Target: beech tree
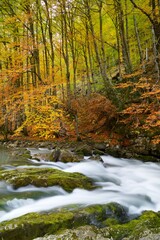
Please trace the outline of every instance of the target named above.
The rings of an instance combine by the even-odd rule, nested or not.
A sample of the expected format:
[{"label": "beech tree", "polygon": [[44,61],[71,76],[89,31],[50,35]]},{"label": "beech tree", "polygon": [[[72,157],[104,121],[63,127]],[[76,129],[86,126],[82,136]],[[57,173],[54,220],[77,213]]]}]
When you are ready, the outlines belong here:
[{"label": "beech tree", "polygon": [[[69,130],[73,127],[72,121],[68,125],[67,112],[72,117],[77,117],[77,128],[82,125],[83,114],[87,112],[87,108],[94,93],[99,92],[103,93],[111,102],[105,100],[110,110],[114,103],[120,109],[126,105],[128,100],[132,95],[129,89],[124,93],[124,88],[115,88],[117,84],[124,81],[127,86],[137,81],[133,73],[140,65],[141,69],[141,74],[145,76],[146,81],[149,81],[145,75],[151,62],[157,67],[155,73],[159,76],[160,25],[159,16],[159,2],[155,0],[150,1],[136,0],[110,0],[106,1],[100,0],[60,0],[56,1],[50,0],[34,0],[25,1],[1,0],[0,5],[0,24],[1,28],[0,39],[0,45],[1,49],[0,58],[0,125],[4,127],[4,132],[17,130],[17,134],[28,126],[28,130],[31,135],[36,134],[47,138],[55,137],[55,132],[59,131],[63,122],[67,124]],[[72,104],[75,99],[87,99],[84,105],[84,111],[77,105]],[[159,77],[153,81],[157,83],[155,94],[158,94],[158,87]],[[149,90],[145,88],[145,85],[143,81],[144,92],[149,94]],[[150,92],[154,92],[155,87],[153,83]],[[137,94],[141,95],[141,88],[136,88],[138,92]],[[127,79],[124,74],[131,74]],[[154,55],[154,63],[151,61]],[[98,106],[93,100],[91,102]],[[97,101],[101,97],[96,97]],[[158,101],[160,99],[153,97]]]},{"label": "beech tree", "polygon": [[[137,2],[138,1],[130,0],[134,7],[137,9],[143,14],[147,17],[151,24],[153,28],[153,46],[155,58],[155,61],[158,74],[158,80],[160,77],[160,63],[159,59],[160,43],[160,4],[158,0],[152,0],[148,2],[149,10],[141,7]],[[154,41],[154,37],[155,35],[155,39]]]}]

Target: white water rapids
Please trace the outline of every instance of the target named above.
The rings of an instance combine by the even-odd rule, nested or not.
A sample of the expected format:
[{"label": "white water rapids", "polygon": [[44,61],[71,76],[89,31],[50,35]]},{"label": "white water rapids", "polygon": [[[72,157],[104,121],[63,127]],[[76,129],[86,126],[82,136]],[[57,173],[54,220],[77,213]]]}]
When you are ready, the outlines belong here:
[{"label": "white water rapids", "polygon": [[[49,162],[32,160],[33,164],[33,167],[46,167],[59,169],[66,172],[79,172],[93,179],[96,185],[100,187],[98,189],[90,191],[79,189],[75,189],[72,193],[68,193],[58,186],[46,188],[39,188],[32,186],[23,187],[16,190],[2,182],[0,182],[0,194],[2,194],[4,198],[9,194],[14,196],[0,204],[0,222],[18,217],[31,212],[38,212],[51,211],[58,208],[76,205],[77,206],[84,206],[96,204],[105,204],[111,202],[116,202],[128,208],[130,214],[140,214],[142,211],[147,210],[160,211],[160,164],[150,162],[146,163],[136,160],[131,160],[114,158],[110,156],[102,156],[104,163],[99,162],[86,159],[79,163],[69,163],[65,164],[60,162],[54,163]],[[30,193],[30,197],[24,197],[26,193]],[[21,167],[28,167],[27,165],[25,166],[18,166]]]}]

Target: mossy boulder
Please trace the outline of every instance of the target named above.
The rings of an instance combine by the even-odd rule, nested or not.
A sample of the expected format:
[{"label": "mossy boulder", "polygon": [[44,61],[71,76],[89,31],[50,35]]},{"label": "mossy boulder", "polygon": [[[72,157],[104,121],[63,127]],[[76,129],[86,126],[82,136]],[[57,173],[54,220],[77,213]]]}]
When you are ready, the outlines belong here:
[{"label": "mossy boulder", "polygon": [[56,169],[43,168],[23,168],[25,169],[8,170],[0,171],[0,180],[6,181],[7,183],[12,185],[15,189],[29,185],[33,185],[37,187],[46,187],[58,185],[65,189],[65,190],[70,192],[71,191],[76,188],[81,188],[90,190],[91,189],[95,188],[92,183],[91,179],[90,179],[82,174],[78,173],[69,173],[61,171]]},{"label": "mossy boulder", "polygon": [[149,239],[153,239],[155,238],[150,238],[149,235],[160,235],[160,212],[156,213],[152,211],[145,211],[141,216],[127,223],[120,225],[121,224],[116,224],[111,226],[109,231],[110,233],[110,237],[111,235],[114,240],[124,239],[127,240],[141,240],[145,237],[147,232],[149,233],[148,238],[147,240]]},{"label": "mossy boulder", "polygon": [[59,229],[63,229],[70,228],[71,224],[72,223],[74,218],[74,214],[72,212],[68,212],[62,213],[58,212],[60,213],[45,214],[41,214],[35,213],[28,214],[19,218],[14,219],[10,221],[4,222],[0,224],[0,239],[7,240],[18,240],[16,239],[23,240],[31,240],[36,237],[45,235],[46,233],[51,234],[58,231]]},{"label": "mossy boulder", "polygon": [[[62,209],[58,211],[50,213],[31,213],[15,219],[8,221],[0,223],[0,239],[7,240],[29,240],[40,237],[42,237],[36,240],[47,240],[51,239],[57,240],[62,239],[79,240],[88,239],[93,240],[104,239],[121,240],[119,239],[128,240],[138,240],[159,239],[156,237],[160,236],[160,213],[156,213],[151,211],[144,212],[141,216],[136,219],[129,221],[125,223],[121,223],[117,218],[117,213],[113,217],[112,215],[115,210],[108,217],[107,209],[115,209],[116,205],[107,204],[105,205],[97,205],[78,210],[72,210]],[[109,221],[109,219],[114,219],[115,217],[115,221]],[[103,223],[103,227],[101,224],[98,223]],[[118,211],[118,217],[119,215],[119,209]],[[119,205],[117,206],[120,210]]]},{"label": "mossy boulder", "polygon": [[[72,210],[62,209],[56,212],[39,214],[41,213],[31,213],[18,218],[0,223],[0,237],[4,240],[16,240],[18,239],[29,240],[48,234],[48,235],[58,233],[56,232],[61,232],[67,229],[77,228],[81,226],[90,225],[96,226],[95,229],[102,227],[101,222],[105,221],[107,216],[106,211],[108,204],[104,205],[98,205],[87,207],[83,209],[77,210]],[[97,231],[98,234],[98,229]]]},{"label": "mossy boulder", "polygon": [[87,226],[82,226],[75,229],[68,229],[63,232],[63,233],[55,235],[51,235],[42,237],[40,237],[33,240],[62,240],[60,239],[67,240],[108,240],[111,239],[106,237],[109,236],[109,232],[108,232],[106,227],[104,232],[103,230],[105,229],[100,229],[95,226],[91,225],[85,225]]},{"label": "mossy boulder", "polygon": [[66,239],[75,240],[81,240],[85,239],[96,240],[102,239],[100,240],[121,240],[119,239],[128,240],[159,240],[160,238],[160,213],[156,213],[151,211],[146,211],[139,217],[138,218],[128,222],[124,224],[120,224],[115,222],[113,222],[109,225],[102,228],[98,228],[98,227],[92,225],[88,226],[88,225],[85,226],[72,229],[68,229],[56,234],[48,236],[47,235],[43,237],[34,240],[57,240],[61,239],[68,240]]}]

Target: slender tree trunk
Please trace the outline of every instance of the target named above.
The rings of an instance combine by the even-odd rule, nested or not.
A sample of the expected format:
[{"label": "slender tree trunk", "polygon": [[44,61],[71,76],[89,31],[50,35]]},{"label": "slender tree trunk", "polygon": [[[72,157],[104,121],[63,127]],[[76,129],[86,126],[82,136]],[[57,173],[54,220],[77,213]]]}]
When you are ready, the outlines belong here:
[{"label": "slender tree trunk", "polygon": [[[48,0],[43,0],[45,4],[47,16],[48,24],[48,28],[49,38],[51,53],[51,69],[52,81],[53,85],[55,82],[54,80],[55,76],[54,77],[55,73],[54,71],[55,65],[55,58],[54,49],[53,40],[52,25],[52,20],[50,14],[50,12],[48,4]],[[53,88],[53,95],[56,95],[57,93],[56,86],[54,84]],[[52,94],[52,88],[51,90],[51,96]]]},{"label": "slender tree trunk", "polygon": [[152,32],[153,46],[154,58],[156,71],[157,73],[157,79],[156,83],[158,83],[160,78],[160,74],[159,61],[157,50],[156,43],[155,34],[153,26],[152,27]]},{"label": "slender tree trunk", "polygon": [[49,76],[49,64],[48,53],[47,44],[47,40],[46,42],[47,37],[45,33],[43,20],[42,16],[42,12],[41,7],[40,0],[37,0],[38,9],[39,15],[40,25],[42,37],[42,39],[44,47],[44,61],[45,71],[44,76],[45,78]]},{"label": "slender tree trunk", "polygon": [[91,92],[91,85],[90,80],[89,67],[87,54],[85,45],[83,48],[83,53],[85,64],[86,70],[87,84],[87,95],[90,96]]},{"label": "slender tree trunk", "polygon": [[97,44],[95,32],[91,16],[91,12],[90,10],[89,1],[87,0],[84,1],[85,5],[86,13],[89,25],[90,30],[92,35],[94,47],[95,52],[96,56],[96,58],[100,71],[100,73],[102,77],[104,84],[106,92],[107,95],[109,99],[115,103],[116,105],[120,107],[121,104],[118,96],[114,88],[113,87],[111,82],[107,74],[106,69],[106,61],[104,64],[104,60],[105,59],[101,58],[99,51],[98,44]]},{"label": "slender tree trunk", "polygon": [[139,34],[137,23],[136,17],[137,16],[133,15],[134,26],[136,38],[137,40],[138,51],[139,53],[140,63],[142,64],[143,57],[141,45]]},{"label": "slender tree trunk", "polygon": [[67,18],[67,14],[66,9],[65,0],[62,0],[58,2],[60,2],[61,14],[61,25],[62,43],[62,52],[65,63],[66,69],[66,76],[67,94],[67,105],[68,109],[70,109],[71,103],[71,96],[70,79],[70,69],[69,64],[70,66],[69,59],[69,54],[68,37],[68,33]]},{"label": "slender tree trunk", "polygon": [[[91,48],[89,38],[89,33],[88,24],[86,20],[85,24],[86,36],[86,46],[88,54],[88,58],[89,64],[90,73],[91,77],[90,78],[92,79],[93,87],[94,91],[96,91],[96,81],[94,76],[93,63],[93,59],[91,55],[92,55],[91,52]],[[89,86],[91,89],[90,89],[92,92],[92,88],[91,87],[91,86]],[[90,84],[90,80],[89,83]]]},{"label": "slender tree trunk", "polygon": [[115,2],[115,9],[117,13],[119,26],[120,36],[122,48],[122,52],[123,60],[126,72],[129,73],[133,72],[132,71],[132,67],[130,58],[128,49],[129,49],[126,38],[125,30],[124,25],[124,18],[121,2],[121,0],[117,0],[113,2]]}]

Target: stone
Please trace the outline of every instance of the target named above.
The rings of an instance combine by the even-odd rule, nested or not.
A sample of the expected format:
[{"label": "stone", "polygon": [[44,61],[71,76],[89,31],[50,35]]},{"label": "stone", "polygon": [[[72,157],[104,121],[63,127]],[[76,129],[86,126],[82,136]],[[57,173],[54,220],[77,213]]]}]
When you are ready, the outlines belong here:
[{"label": "stone", "polygon": [[91,180],[87,177],[82,174],[78,173],[69,173],[61,171],[56,169],[42,168],[43,169],[37,168],[23,168],[25,169],[7,170],[0,171],[0,180],[6,181],[7,183],[12,185],[15,189],[29,185],[33,185],[37,187],[39,187],[60,186],[65,190],[69,192],[76,188],[90,189],[94,189],[95,188],[93,185]]},{"label": "stone", "polygon": [[88,240],[86,239],[93,240],[109,240],[113,239],[106,236],[109,236],[109,233],[106,228],[106,230],[105,233],[99,229],[97,227],[93,226],[86,225],[86,226],[79,227],[75,229],[68,229],[63,232],[63,233],[55,235],[51,235],[38,238],[34,239],[35,240],[58,240],[62,239],[67,240]]},{"label": "stone", "polygon": [[85,156],[91,156],[92,154],[92,147],[87,144],[81,144],[75,148],[75,153],[77,154],[81,154],[82,155],[83,154]]},{"label": "stone", "polygon": [[100,155],[96,154],[98,155],[94,155],[88,158],[91,160],[99,161],[103,162],[103,161]]},{"label": "stone", "polygon": [[[124,214],[122,210],[124,206],[114,203],[103,205],[96,205],[77,210],[71,210],[63,209],[50,213],[33,213],[27,214],[21,217],[8,221],[0,223],[0,239],[7,240],[13,240],[22,239],[22,235],[24,240],[32,240],[30,239],[39,240],[88,240],[86,239],[95,240],[113,240],[117,239],[130,240],[158,240],[160,235],[160,212],[156,213],[152,211],[146,211],[142,213],[142,215],[130,221],[126,218],[126,222],[120,222],[117,218]],[[108,209],[112,210],[111,211],[108,216]]]},{"label": "stone", "polygon": [[59,159],[60,161],[65,163],[70,162],[78,162],[81,160],[69,150],[65,149],[61,150],[61,151]]}]

